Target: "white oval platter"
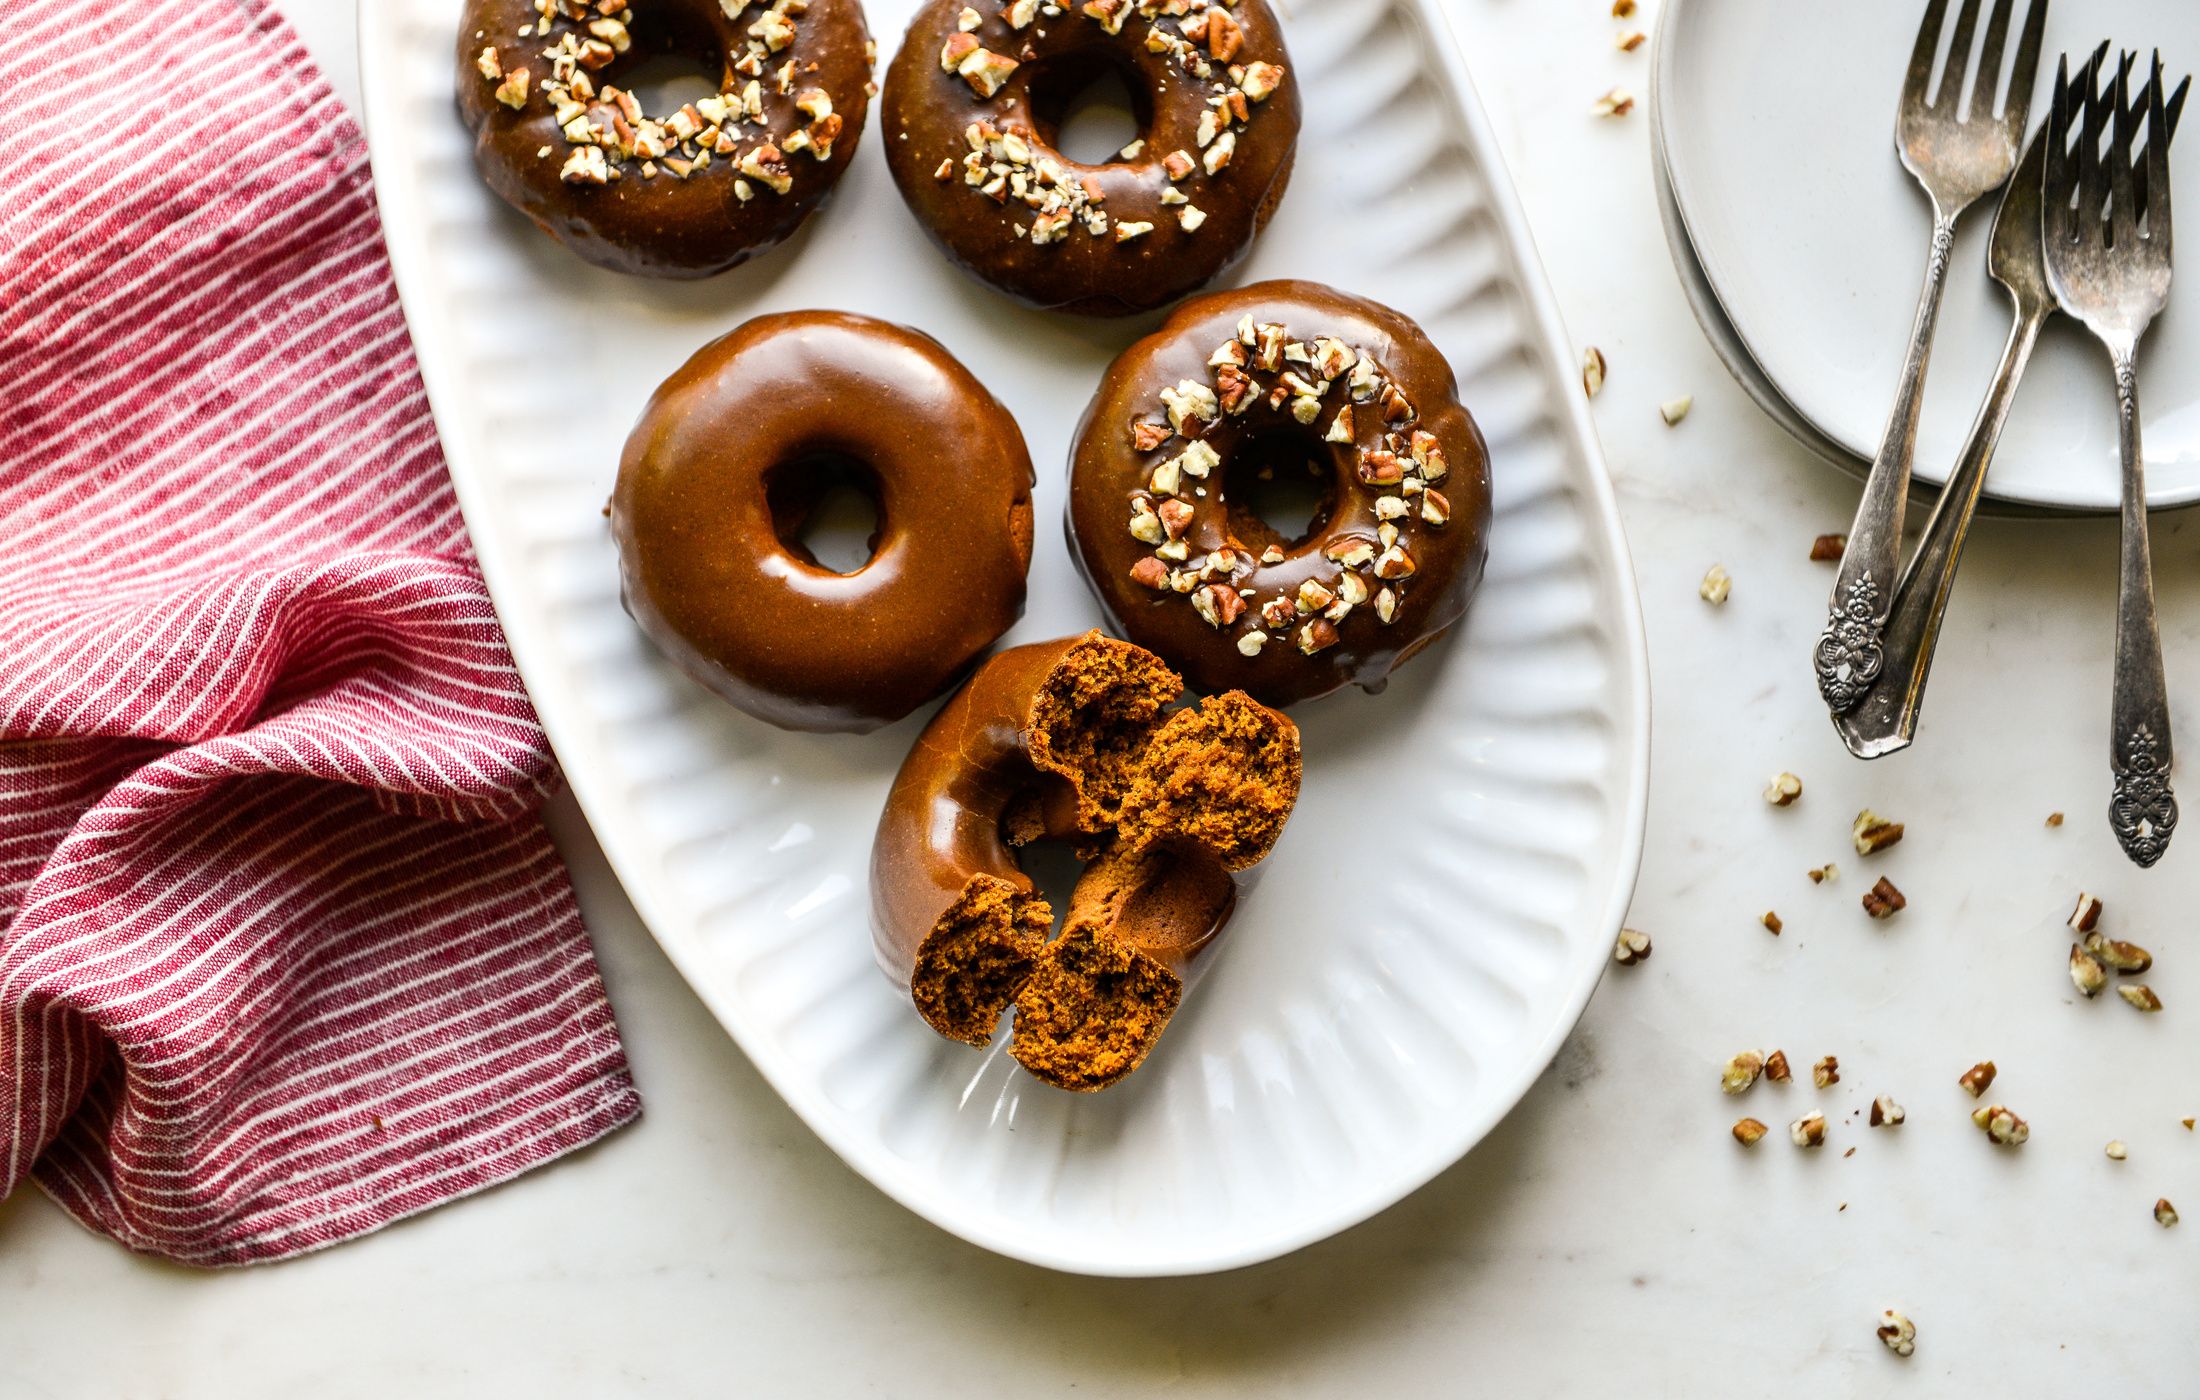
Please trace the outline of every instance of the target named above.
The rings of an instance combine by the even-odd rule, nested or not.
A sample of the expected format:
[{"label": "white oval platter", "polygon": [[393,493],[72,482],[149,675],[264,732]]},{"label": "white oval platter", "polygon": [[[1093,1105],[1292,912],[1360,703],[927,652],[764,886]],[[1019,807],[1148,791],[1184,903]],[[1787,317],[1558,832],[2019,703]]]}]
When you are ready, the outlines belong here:
[{"label": "white oval platter", "polygon": [[[782,734],[723,707],[660,660],[623,615],[602,508],[625,433],[654,385],[703,342],[761,311],[829,305],[919,325],[959,355],[1018,414],[1040,467],[1041,548],[1018,641],[1063,634],[1097,622],[1057,529],[1068,438],[1102,369],[1145,326],[1072,320],[1018,309],[944,264],[909,219],[883,167],[875,118],[835,203],[784,249],[704,285],[659,285],[590,270],[503,207],[477,180],[451,98],[455,0],[383,0],[361,8],[363,75],[373,160],[392,258],[463,511],[515,653],[574,790],[624,887],[674,963],[779,1092],[834,1151],[897,1200],[971,1242],[1052,1268],[1108,1275],[1184,1274],[1241,1266],[1299,1248],[1382,1210],[1462,1156],[1521,1098],[1568,1034],[1604,968],[1640,862],[1647,787],[1648,681],[1635,583],[1574,365],[1523,219],[1449,27],[1432,0],[1288,0],[1281,6],[1308,112],[1294,188],[1239,280],[1311,275],[1394,304],[1419,319],[1448,354],[1491,446],[1498,499],[1490,575],[1464,633],[1423,655],[1384,696],[1339,696],[1301,709],[1309,762],[1304,801],[1205,978],[1146,1067],[1112,1092],[1080,1098],[1036,1085],[1003,1054],[946,1044],[923,1027],[876,971],[866,921],[866,855],[879,803],[923,716],[860,739]],[[911,0],[872,0],[882,60],[896,47]]]}]

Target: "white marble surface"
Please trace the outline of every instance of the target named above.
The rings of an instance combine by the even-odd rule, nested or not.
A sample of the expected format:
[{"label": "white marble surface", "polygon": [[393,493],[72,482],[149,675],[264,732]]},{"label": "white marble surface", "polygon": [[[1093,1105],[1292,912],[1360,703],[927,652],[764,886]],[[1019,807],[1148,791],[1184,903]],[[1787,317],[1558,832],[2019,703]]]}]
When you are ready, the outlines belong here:
[{"label": "white marble surface", "polygon": [[[556,813],[649,1109],[642,1124],[563,1164],[364,1241],[283,1266],[207,1277],[141,1259],[85,1235],[33,1191],[0,1203],[0,1396],[15,1397],[745,1394],[1124,1394],[1674,1396],[2000,1393],[2184,1397],[2199,1387],[2200,1140],[2177,1121],[2200,1110],[2200,955],[2191,950],[2200,835],[2143,876],[2122,864],[2101,816],[2114,535],[2108,524],[1982,523],[1953,609],[1923,743],[1872,767],[1844,756],[1817,710],[1806,659],[1828,573],[1804,558],[1812,535],[1845,526],[1855,488],[1790,445],[1726,379],[1687,315],[1657,230],[1643,120],[1593,121],[1588,101],[1616,82],[1643,90],[1646,53],[1618,54],[1603,0],[1455,0],[1473,60],[1575,335],[1607,352],[1612,377],[1597,407],[1645,590],[1657,703],[1655,802],[1635,922],[1657,936],[1653,961],[1610,974],[1558,1065],[1469,1160],[1376,1221],[1294,1257],[1223,1278],[1136,1283],[1063,1278],[984,1255],[906,1214],[842,1167],[774,1097],[654,950],[568,804]],[[2155,948],[2163,1016],[2078,1001],[2064,976],[2063,912],[2081,884],[2105,896],[2115,930]],[[2200,528],[2160,517],[2154,539],[2180,727],[2200,735]],[[1733,1050],[1779,1046],[1798,1064],[1837,1053],[1842,1083],[1720,1095],[1716,1069]],[[1972,1129],[1955,1075],[1981,1056],[2002,1066],[1994,1094],[2031,1120],[2030,1145],[1997,1152]],[[351,0],[289,0],[342,90],[352,91]],[[1848,820],[1865,803],[1910,824],[1909,840],[1870,864],[1847,851]],[[1898,1362],[1871,1335],[1878,1311],[1893,1304],[1918,1322],[1917,1356]],[[1891,924],[1865,920],[1856,897],[1882,871],[1911,897]],[[1811,1106],[1828,1112],[1831,1140],[1814,1154],[1787,1145],[1784,1124]],[[1911,1121],[1892,1134],[1852,1120],[1880,1092],[1903,1101]],[[1801,805],[1775,813],[1757,793],[1783,767],[1807,781]],[[1696,580],[1716,560],[1736,578],[1724,610],[1697,600]],[[1743,1111],[1774,1125],[1777,1135],[1745,1154],[1725,1134]],[[2196,1214],[2170,1231],[2149,1217],[2159,1194]],[[1694,393],[1693,415],[1668,431],[1654,405]],[[1831,859],[1840,882],[1813,888],[1803,871]],[[1770,907],[1787,921],[1775,940],[1756,921]]]}]

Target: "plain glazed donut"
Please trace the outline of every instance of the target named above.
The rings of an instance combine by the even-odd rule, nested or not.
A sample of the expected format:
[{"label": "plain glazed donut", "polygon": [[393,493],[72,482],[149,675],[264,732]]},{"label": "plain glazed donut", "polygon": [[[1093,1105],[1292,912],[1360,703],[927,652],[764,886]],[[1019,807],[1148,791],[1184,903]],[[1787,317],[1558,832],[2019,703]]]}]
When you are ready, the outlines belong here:
[{"label": "plain glazed donut", "polygon": [[[957,0],[928,0],[918,12],[889,71],[882,110],[889,166],[918,221],[953,260],[1000,291],[1034,306],[1093,315],[1127,315],[1167,304],[1217,277],[1244,256],[1280,200],[1292,167],[1301,117],[1281,31],[1264,0],[1061,0],[989,0],[983,13]],[[1072,96],[1111,67],[1127,81],[1138,109],[1142,136],[1109,164],[1079,165],[1058,151],[1059,122]]]},{"label": "plain glazed donut", "polygon": [[[853,156],[868,111],[873,47],[857,0],[642,0],[635,11],[622,0],[467,0],[459,29],[457,90],[461,114],[475,137],[476,164],[494,191],[587,261],[617,271],[676,278],[702,277],[726,270],[781,243],[828,197]],[[646,57],[667,53],[689,55],[719,80],[719,94],[669,112],[649,112],[618,83]]]},{"label": "plain glazed donut", "polygon": [[[1234,875],[1265,858],[1279,837],[1302,781],[1298,730],[1287,718],[1236,693],[1170,713],[1182,681],[1148,652],[1096,633],[1008,650],[990,659],[932,721],[902,765],[882,816],[872,855],[874,930],[879,963],[935,1032],[983,1047],[1010,1005],[1017,1011],[1009,1051],[1032,1075],[1067,1090],[1102,1089],[1136,1068],[1162,1034],[1198,961],[1224,927],[1236,900]],[[1072,840],[1090,860],[1051,943],[1052,909],[1021,869],[1012,848],[1043,836]]]},{"label": "plain glazed donut", "polygon": [[[1180,669],[1205,694],[1238,687],[1266,703],[1285,706],[1353,684],[1378,692],[1395,669],[1460,621],[1485,569],[1491,501],[1486,447],[1443,356],[1412,321],[1386,307],[1309,282],[1273,282],[1191,300],[1111,365],[1080,429],[1073,455],[1069,524],[1079,568],[1120,632]],[[1256,475],[1281,461],[1315,470],[1324,500],[1304,535],[1288,540],[1246,504]],[[1249,452],[1256,465],[1241,477],[1237,460]]]},{"label": "plain glazed donut", "polygon": [[[1032,464],[1015,421],[972,375],[933,340],[912,330],[849,313],[803,312],[759,317],[702,349],[658,389],[628,439],[611,507],[626,606],[648,637],[694,677],[742,710],[786,729],[861,732],[900,718],[951,686],[1021,614],[1032,547]],[[825,486],[846,475],[868,489],[879,507],[872,557],[853,573],[832,573],[792,539]]]}]

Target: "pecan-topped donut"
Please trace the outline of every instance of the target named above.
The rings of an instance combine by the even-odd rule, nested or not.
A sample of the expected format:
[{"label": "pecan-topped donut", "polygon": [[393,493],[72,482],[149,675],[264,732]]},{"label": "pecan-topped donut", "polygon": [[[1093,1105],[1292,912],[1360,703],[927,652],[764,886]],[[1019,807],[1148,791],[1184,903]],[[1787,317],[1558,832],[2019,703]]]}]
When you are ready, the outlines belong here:
[{"label": "pecan-topped donut", "polygon": [[[466,0],[458,33],[458,98],[483,176],[494,191],[589,262],[618,271],[677,278],[703,277],[725,270],[781,243],[825,200],[852,158],[868,109],[873,50],[859,0]],[[668,112],[649,112],[619,81],[649,56],[663,54],[688,56],[720,84],[717,94]]]},{"label": "pecan-topped donut", "polygon": [[[883,108],[888,163],[914,215],[954,261],[1012,297],[1039,307],[1096,315],[1132,314],[1169,303],[1217,276],[1245,255],[1283,194],[1293,162],[1301,114],[1280,28],[1264,0],[987,0],[982,11],[955,0],[926,0],[889,70]],[[1055,146],[1069,100],[1109,68],[1125,78],[1136,105],[1142,135],[1109,164],[1085,165],[1066,159]]]},{"label": "pecan-topped donut", "polygon": [[[984,387],[937,343],[913,330],[842,312],[802,312],[759,317],[701,350],[658,389],[627,442],[611,509],[626,607],[649,637],[694,677],[741,709],[786,729],[861,732],[900,718],[948,688],[1021,614],[1032,547],[1032,466],[1017,424]],[[869,560],[850,574],[827,570],[794,538],[827,485],[850,476],[872,493],[880,516]]]},{"label": "pecan-topped donut", "polygon": [[[1087,413],[1073,454],[1069,524],[1081,570],[1120,631],[1179,668],[1204,693],[1238,688],[1270,704],[1287,705],[1354,684],[1377,692],[1393,670],[1460,620],[1484,571],[1491,506],[1486,448],[1441,353],[1409,318],[1375,303],[1308,282],[1272,282],[1186,301],[1159,330],[1114,361]],[[1248,504],[1258,473],[1305,469],[1314,475],[1321,502],[1302,536],[1286,539]]]}]

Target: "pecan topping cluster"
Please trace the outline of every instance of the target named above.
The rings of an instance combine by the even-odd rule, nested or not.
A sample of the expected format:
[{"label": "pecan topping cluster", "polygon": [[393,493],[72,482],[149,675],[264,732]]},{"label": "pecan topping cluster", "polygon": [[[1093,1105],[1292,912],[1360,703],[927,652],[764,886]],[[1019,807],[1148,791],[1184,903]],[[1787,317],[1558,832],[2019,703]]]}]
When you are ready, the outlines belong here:
[{"label": "pecan topping cluster", "polygon": [[[1240,654],[1256,659],[1272,641],[1286,641],[1309,657],[1338,644],[1347,618],[1364,607],[1384,626],[1392,624],[1419,568],[1408,531],[1443,529],[1452,510],[1438,484],[1450,468],[1438,438],[1421,428],[1419,411],[1371,355],[1329,335],[1300,341],[1281,323],[1257,323],[1248,315],[1209,359],[1210,381],[1185,380],[1159,394],[1164,421],[1139,418],[1128,426],[1134,451],[1156,455],[1145,487],[1130,492],[1129,532],[1152,550],[1129,570],[1133,580],[1159,593],[1183,595],[1201,618],[1220,631],[1236,631]],[[1294,589],[1263,598],[1255,577],[1263,567],[1284,562],[1286,554],[1273,544],[1258,557],[1235,542],[1195,555],[1187,537],[1220,456],[1205,438],[1215,423],[1256,413],[1284,416],[1322,434],[1324,441],[1355,448],[1358,484],[1373,497],[1374,534],[1341,533],[1322,547],[1326,576],[1305,578]]]},{"label": "pecan topping cluster", "polygon": [[[794,184],[793,158],[806,152],[818,162],[828,161],[845,123],[822,88],[799,86],[797,63],[783,54],[792,45],[810,0],[772,0],[746,28],[746,49],[733,64],[734,79],[720,92],[658,119],[645,114],[633,93],[591,77],[632,48],[630,0],[534,0],[538,21],[522,26],[519,37],[553,40],[539,51],[550,75],[535,86],[528,66],[506,68],[496,45],[485,46],[475,66],[501,103],[519,112],[537,92],[548,103],[568,151],[559,175],[569,185],[602,186],[628,177],[689,179],[719,163],[734,171],[734,192],[743,203],[755,197],[756,186],[784,196]],[[791,99],[802,121],[783,135],[775,133],[764,106],[766,90]],[[739,20],[753,0],[718,0],[729,18]],[[537,155],[548,160],[555,149],[545,144]]]},{"label": "pecan topping cluster", "polygon": [[[1156,208],[1117,217],[1104,208],[1106,196],[1096,179],[1068,171],[1060,160],[1036,145],[1029,130],[1005,129],[983,120],[968,124],[959,166],[964,185],[1003,206],[1013,203],[1031,211],[1030,221],[1015,224],[1016,235],[1040,247],[1064,242],[1081,228],[1087,236],[1125,243],[1151,232],[1157,219],[1171,216],[1186,233],[1196,232],[1209,218],[1188,191],[1225,170],[1235,157],[1239,129],[1249,126],[1259,107],[1283,85],[1286,69],[1268,62],[1234,63],[1245,41],[1242,27],[1230,12],[1233,0],[1012,0],[992,23],[994,49],[982,35],[990,22],[975,9],[963,9],[958,30],[941,48],[941,69],[962,79],[978,102],[992,101],[1020,66],[1036,57],[1025,36],[1044,37],[1046,23],[1060,19],[1098,23],[1108,34],[1120,34],[1133,16],[1146,23],[1145,49],[1172,57],[1190,82],[1206,87],[1206,106],[1196,131],[1196,151],[1179,149],[1161,157],[1168,180]],[[950,155],[934,172],[942,183],[954,179],[959,162]],[[1144,142],[1135,142],[1122,153],[1126,161],[1143,153]]]}]

